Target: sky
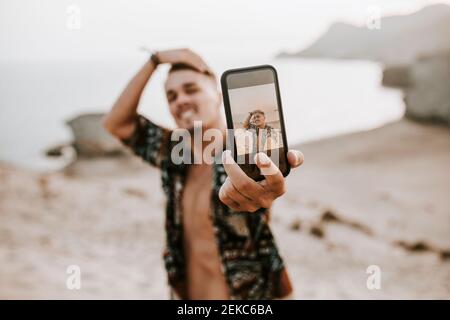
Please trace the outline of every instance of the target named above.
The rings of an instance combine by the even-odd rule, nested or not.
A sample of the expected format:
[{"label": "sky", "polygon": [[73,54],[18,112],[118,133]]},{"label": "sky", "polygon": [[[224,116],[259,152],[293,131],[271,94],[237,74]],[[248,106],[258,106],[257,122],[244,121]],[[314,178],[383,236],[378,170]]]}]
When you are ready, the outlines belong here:
[{"label": "sky", "polygon": [[122,0],[0,0],[0,61],[27,60],[110,60],[131,58],[139,54],[139,47],[145,46],[151,49],[163,49],[175,47],[189,47],[203,54],[218,54],[230,56],[250,56],[256,54],[271,56],[282,50],[296,50],[307,46],[323,33],[334,21],[343,21],[363,26],[368,18],[368,10],[374,6],[379,9],[382,15],[407,14],[433,3],[446,3],[450,4],[450,0],[441,1],[425,0],[318,0],[304,1],[280,0],[276,1],[254,0],[235,0],[219,1],[205,0],[185,1],[163,0],[159,1],[145,0],[126,1]]}]

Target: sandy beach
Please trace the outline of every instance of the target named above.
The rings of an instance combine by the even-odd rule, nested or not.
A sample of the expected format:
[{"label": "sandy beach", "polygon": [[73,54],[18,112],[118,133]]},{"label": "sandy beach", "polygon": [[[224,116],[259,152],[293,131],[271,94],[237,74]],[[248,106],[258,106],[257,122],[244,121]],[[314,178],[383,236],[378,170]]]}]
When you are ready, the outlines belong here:
[{"label": "sandy beach", "polygon": [[[306,163],[287,178],[288,192],[274,204],[271,223],[282,255],[285,259],[295,287],[295,299],[450,299],[450,201],[448,195],[450,188],[450,129],[403,120],[373,130],[340,136],[298,146],[305,154]],[[81,159],[63,172],[39,173],[4,164],[0,164],[0,299],[106,299],[167,299],[169,295],[161,257],[164,241],[164,197],[160,188],[159,172],[133,157]],[[81,267],[81,290],[70,290],[66,288],[67,268],[70,264]],[[381,289],[368,290],[366,268],[376,264],[381,270]]]}]

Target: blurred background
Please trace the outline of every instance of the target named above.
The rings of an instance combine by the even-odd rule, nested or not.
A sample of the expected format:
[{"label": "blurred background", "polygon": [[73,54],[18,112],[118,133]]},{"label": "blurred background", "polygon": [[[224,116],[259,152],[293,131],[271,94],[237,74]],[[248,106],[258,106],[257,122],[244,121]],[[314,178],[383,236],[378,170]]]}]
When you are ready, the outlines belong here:
[{"label": "blurred background", "polygon": [[[164,299],[169,298],[161,256],[164,240],[164,199],[160,189],[159,172],[133,158],[99,126],[99,118],[108,110],[132,76],[148,58],[148,50],[188,47],[201,54],[219,76],[225,69],[272,63],[278,71],[289,145],[303,150],[307,162],[287,178],[288,191],[274,206],[272,224],[277,241],[290,272],[298,299],[409,299],[450,298],[450,127],[450,1],[401,0],[229,1],[36,1],[0,1],[0,298],[115,298]],[[140,111],[157,123],[173,128],[163,89],[167,68],[161,67],[152,78],[141,101]],[[80,266],[82,283],[81,290],[70,290],[66,285],[69,265]],[[381,287],[373,289],[367,283],[369,266],[375,265],[381,273]]]}]

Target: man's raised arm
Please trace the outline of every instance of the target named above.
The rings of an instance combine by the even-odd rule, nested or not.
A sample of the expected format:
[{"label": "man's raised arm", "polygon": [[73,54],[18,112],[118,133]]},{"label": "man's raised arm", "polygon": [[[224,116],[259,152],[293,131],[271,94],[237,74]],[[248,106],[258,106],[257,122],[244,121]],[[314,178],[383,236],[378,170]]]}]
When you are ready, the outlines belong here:
[{"label": "man's raised arm", "polygon": [[130,81],[115,103],[111,110],[103,119],[103,125],[107,131],[116,137],[122,140],[128,139],[134,132],[136,124],[137,110],[142,93],[146,85],[156,68],[156,64],[151,60],[149,60],[144,65]]},{"label": "man's raised arm", "polygon": [[202,72],[211,72],[209,68],[200,56],[189,49],[175,49],[156,52],[157,64],[151,59],[147,62],[131,80],[114,105],[112,109],[105,117],[103,121],[103,126],[113,135],[122,140],[128,139],[133,133],[135,128],[138,104],[142,93],[148,81],[155,70],[158,64],[169,63],[167,64],[182,63],[188,64]]}]

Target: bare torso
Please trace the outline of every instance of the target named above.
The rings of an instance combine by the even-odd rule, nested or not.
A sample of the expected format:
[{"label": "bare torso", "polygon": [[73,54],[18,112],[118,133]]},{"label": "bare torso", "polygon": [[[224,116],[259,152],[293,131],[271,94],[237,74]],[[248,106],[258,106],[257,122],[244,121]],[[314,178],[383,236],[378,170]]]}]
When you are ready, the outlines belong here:
[{"label": "bare torso", "polygon": [[203,164],[190,166],[182,196],[184,247],[186,260],[187,284],[189,299],[229,299],[228,288],[221,267],[220,260],[216,238],[214,234],[211,214],[212,170],[212,165]]}]

